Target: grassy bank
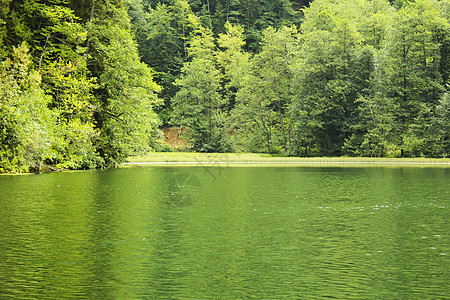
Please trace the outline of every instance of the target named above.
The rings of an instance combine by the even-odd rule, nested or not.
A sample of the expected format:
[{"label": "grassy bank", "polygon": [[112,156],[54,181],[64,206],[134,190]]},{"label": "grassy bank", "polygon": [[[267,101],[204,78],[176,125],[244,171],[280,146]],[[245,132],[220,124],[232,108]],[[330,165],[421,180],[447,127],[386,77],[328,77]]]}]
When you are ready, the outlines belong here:
[{"label": "grassy bank", "polygon": [[315,157],[311,158],[285,157],[273,156],[269,154],[243,153],[231,153],[227,154],[219,153],[204,153],[182,152],[154,152],[142,157],[133,157],[128,160],[129,164],[151,164],[174,163],[210,164],[210,165],[227,163],[234,164],[242,163],[267,164],[271,163],[276,164],[325,164],[378,165],[436,165],[450,167],[450,158],[440,159],[416,158],[375,158],[353,157]]}]

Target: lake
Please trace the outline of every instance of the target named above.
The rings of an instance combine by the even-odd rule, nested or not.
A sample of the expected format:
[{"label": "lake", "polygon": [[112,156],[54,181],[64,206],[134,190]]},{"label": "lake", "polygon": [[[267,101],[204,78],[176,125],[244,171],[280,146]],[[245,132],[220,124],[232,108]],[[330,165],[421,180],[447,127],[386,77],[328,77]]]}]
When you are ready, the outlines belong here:
[{"label": "lake", "polygon": [[19,176],[0,176],[0,299],[59,299],[63,298],[118,299],[152,299],[156,298],[183,299],[236,299],[240,298],[271,299],[289,298],[306,299],[330,298],[345,299],[449,299],[449,234],[450,168],[440,167],[248,166],[225,166],[153,166]]}]

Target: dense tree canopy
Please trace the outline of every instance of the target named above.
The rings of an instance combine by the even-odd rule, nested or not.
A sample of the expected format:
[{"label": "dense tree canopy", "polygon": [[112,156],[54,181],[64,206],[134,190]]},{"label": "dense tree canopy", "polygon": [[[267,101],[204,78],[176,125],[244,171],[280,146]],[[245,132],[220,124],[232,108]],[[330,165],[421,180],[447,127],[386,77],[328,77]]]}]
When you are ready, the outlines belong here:
[{"label": "dense tree canopy", "polygon": [[313,0],[263,0],[82,0],[5,0],[0,2],[0,172],[21,172],[40,169],[44,164],[53,168],[92,168],[114,166],[130,156],[164,148],[160,131],[161,126],[175,125],[184,127],[191,150],[212,152],[243,151],[278,153],[290,155],[444,157],[449,155],[450,0]]},{"label": "dense tree canopy", "polygon": [[43,163],[58,168],[90,168],[111,166],[121,162],[128,156],[148,151],[156,141],[158,119],[152,108],[159,103],[155,93],[161,89],[153,80],[152,69],[140,61],[137,44],[131,30],[131,21],[128,15],[128,1],[67,1],[63,0],[49,1],[21,0],[2,2],[2,10],[9,13],[2,16],[3,30],[1,81],[5,88],[0,100],[1,127],[4,133],[1,139],[1,155],[0,168],[4,171],[27,171],[31,169],[40,169]]}]

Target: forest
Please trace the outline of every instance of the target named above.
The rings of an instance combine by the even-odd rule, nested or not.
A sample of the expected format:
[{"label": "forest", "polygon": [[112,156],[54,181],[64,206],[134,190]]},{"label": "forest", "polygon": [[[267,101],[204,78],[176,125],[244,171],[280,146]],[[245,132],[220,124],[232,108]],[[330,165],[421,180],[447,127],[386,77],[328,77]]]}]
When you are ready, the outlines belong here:
[{"label": "forest", "polygon": [[170,126],[182,127],[191,152],[248,152],[298,156],[429,157],[447,157],[450,153],[450,99],[449,90],[450,56],[450,0],[221,0],[1,0],[0,6],[0,173],[37,171],[44,167],[55,169],[81,169],[114,167],[132,156],[157,151],[175,151],[164,140],[161,129]]}]

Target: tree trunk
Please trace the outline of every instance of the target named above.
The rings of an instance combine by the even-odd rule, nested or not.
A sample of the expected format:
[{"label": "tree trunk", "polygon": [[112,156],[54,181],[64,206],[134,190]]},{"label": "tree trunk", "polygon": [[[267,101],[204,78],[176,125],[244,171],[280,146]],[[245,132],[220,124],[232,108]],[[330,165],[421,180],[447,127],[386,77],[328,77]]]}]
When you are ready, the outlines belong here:
[{"label": "tree trunk", "polygon": [[284,153],[287,154],[287,142],[286,135],[284,127],[283,117],[281,108],[281,104],[279,100],[278,103],[279,119],[280,121],[281,129],[283,137],[284,147]]},{"label": "tree trunk", "polygon": [[42,65],[42,61],[47,51],[46,48],[47,50],[47,44],[50,38],[51,34],[48,34],[46,38],[46,40],[44,46],[43,51],[39,59],[38,68],[38,72],[40,72]]},{"label": "tree trunk", "polygon": [[207,4],[208,14],[211,21],[211,15],[210,6],[210,2],[211,1],[207,0]]},{"label": "tree trunk", "polygon": [[[92,0],[92,5],[90,15],[89,23],[92,23],[93,21],[94,16],[95,0]],[[89,52],[90,48],[90,43],[89,36],[88,34],[86,41],[86,45],[85,56],[87,56]]]},{"label": "tree trunk", "polygon": [[271,147],[271,135],[270,126],[268,129],[264,123],[264,119],[262,115],[261,117],[261,123],[263,127],[267,133],[267,142],[268,152],[270,153],[272,152]]}]

